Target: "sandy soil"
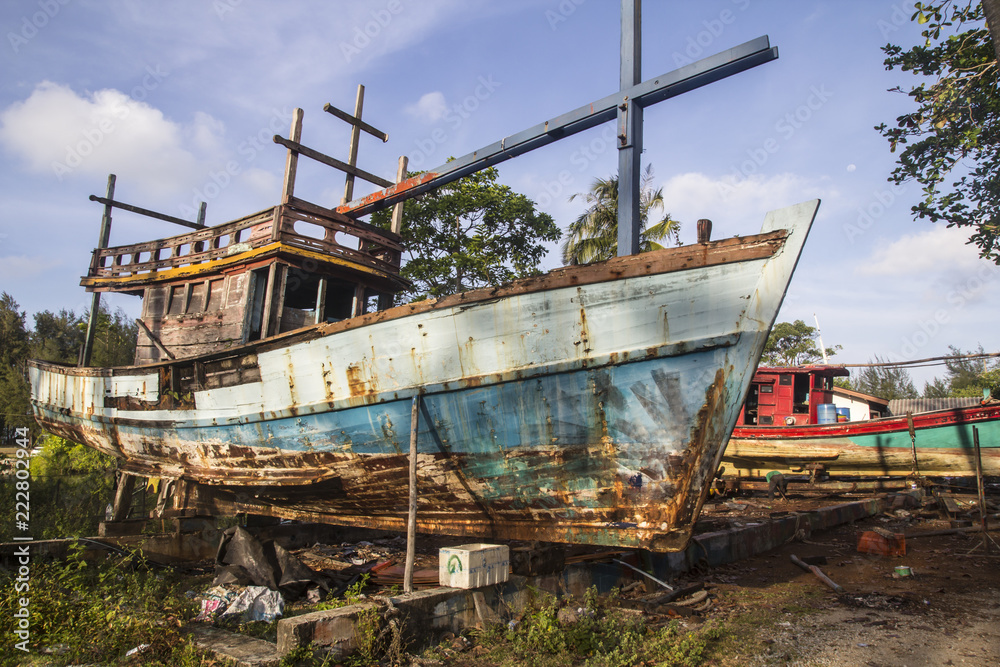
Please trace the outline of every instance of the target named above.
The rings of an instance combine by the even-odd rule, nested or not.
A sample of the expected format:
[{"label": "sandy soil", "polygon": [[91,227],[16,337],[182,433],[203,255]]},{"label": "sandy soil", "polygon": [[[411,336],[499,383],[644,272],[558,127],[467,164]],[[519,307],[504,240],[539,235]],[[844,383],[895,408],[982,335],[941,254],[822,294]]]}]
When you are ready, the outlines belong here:
[{"label": "sandy soil", "polygon": [[[905,557],[892,557],[857,553],[859,533],[877,527],[912,533],[950,527],[949,520],[922,518],[934,514],[933,507],[894,516],[883,515],[810,536],[806,542],[793,542],[761,556],[711,571],[706,578],[716,603],[704,618],[736,623],[749,614],[758,625],[744,648],[723,659],[723,665],[818,665],[887,667],[937,665],[1000,666],[1000,548],[992,546],[992,556],[985,556],[980,534],[949,535],[908,539]],[[846,590],[840,596],[790,561],[792,553],[802,558],[824,556],[827,564],[820,566],[824,573]],[[897,565],[909,565],[915,576],[896,579],[893,574]],[[762,501],[749,500],[748,515],[761,512]],[[762,509],[772,512],[795,504],[778,502]]]}]

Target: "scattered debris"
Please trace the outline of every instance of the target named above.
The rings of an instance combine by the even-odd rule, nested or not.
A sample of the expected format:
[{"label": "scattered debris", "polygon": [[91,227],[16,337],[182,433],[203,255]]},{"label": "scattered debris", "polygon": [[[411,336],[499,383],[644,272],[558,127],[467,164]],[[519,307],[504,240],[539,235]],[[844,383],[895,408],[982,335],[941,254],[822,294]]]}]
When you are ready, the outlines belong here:
[{"label": "scattered debris", "polygon": [[239,594],[219,617],[222,622],[233,620],[238,614],[241,621],[261,621],[269,623],[283,614],[285,601],[280,592],[261,586],[248,586]]},{"label": "scattered debris", "polygon": [[212,583],[216,585],[230,584],[262,586],[274,591],[280,591],[288,600],[295,600],[302,596],[311,585],[329,592],[329,585],[326,578],[311,569],[295,556],[273,541],[261,542],[242,527],[236,526],[224,531],[216,557],[216,576]]},{"label": "scattered debris", "polygon": [[817,566],[808,564],[801,560],[796,555],[792,554],[791,557],[791,561],[806,571],[810,571],[826,585],[838,593],[843,593],[844,589],[823,573],[821,569]]},{"label": "scattered debris", "polygon": [[860,553],[866,553],[887,556],[902,556],[906,555],[905,535],[901,533],[895,533],[879,528],[875,528],[860,534],[856,550]]}]

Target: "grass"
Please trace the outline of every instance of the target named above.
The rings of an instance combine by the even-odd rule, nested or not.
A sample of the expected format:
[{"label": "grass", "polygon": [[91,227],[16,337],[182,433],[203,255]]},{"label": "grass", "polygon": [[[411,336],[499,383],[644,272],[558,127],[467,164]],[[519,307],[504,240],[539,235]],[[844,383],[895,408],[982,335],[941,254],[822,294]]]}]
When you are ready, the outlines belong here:
[{"label": "grass", "polygon": [[14,612],[21,607],[20,598],[28,598],[30,615],[30,636],[27,653],[11,645],[0,656],[0,666],[40,664],[64,665],[74,663],[124,664],[126,652],[135,647],[149,645],[141,653],[128,659],[128,665],[208,665],[180,633],[181,626],[196,614],[194,603],[183,595],[192,581],[168,570],[159,571],[148,568],[139,555],[94,563],[85,559],[83,546],[72,546],[68,558],[61,562],[32,562],[27,590],[16,590],[14,573],[0,574],[0,633],[6,638],[14,637]]},{"label": "grass", "polygon": [[470,635],[476,648],[457,657],[444,645],[428,650],[424,657],[450,662],[454,659],[463,665],[513,667],[527,664],[539,667],[567,667],[575,665],[590,667],[629,667],[640,664],[685,667],[696,667],[703,663],[711,645],[720,639],[719,629],[709,625],[694,631],[684,630],[676,620],[659,627],[649,627],[644,618],[615,607],[613,597],[600,597],[592,587],[582,600],[569,599],[561,601],[549,594],[533,590],[519,622],[511,625],[496,625]]}]

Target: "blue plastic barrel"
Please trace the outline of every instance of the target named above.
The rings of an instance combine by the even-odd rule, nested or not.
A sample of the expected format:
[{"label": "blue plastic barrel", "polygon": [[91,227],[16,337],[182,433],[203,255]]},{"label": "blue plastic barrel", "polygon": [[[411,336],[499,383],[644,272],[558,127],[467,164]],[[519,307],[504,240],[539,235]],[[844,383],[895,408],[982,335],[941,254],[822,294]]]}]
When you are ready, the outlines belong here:
[{"label": "blue plastic barrel", "polygon": [[819,404],[817,407],[817,424],[832,424],[837,423],[837,409],[835,404]]},{"label": "blue plastic barrel", "polygon": [[849,422],[851,418],[850,417],[850,408],[846,407],[837,407],[836,411],[838,418],[837,422]]}]

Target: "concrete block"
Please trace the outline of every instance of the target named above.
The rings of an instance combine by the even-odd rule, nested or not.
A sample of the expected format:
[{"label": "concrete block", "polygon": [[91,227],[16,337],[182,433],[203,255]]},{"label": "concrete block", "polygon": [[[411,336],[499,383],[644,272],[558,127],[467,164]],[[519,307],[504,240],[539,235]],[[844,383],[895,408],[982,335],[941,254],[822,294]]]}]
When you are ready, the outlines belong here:
[{"label": "concrete block", "polygon": [[200,648],[209,652],[226,664],[238,667],[277,667],[281,657],[275,644],[200,623],[193,623],[185,627],[184,632],[190,635],[194,644]]},{"label": "concrete block", "polygon": [[495,545],[477,543],[439,549],[439,582],[440,586],[465,589],[476,588],[505,582],[509,579],[510,565],[509,547],[505,545]]}]

